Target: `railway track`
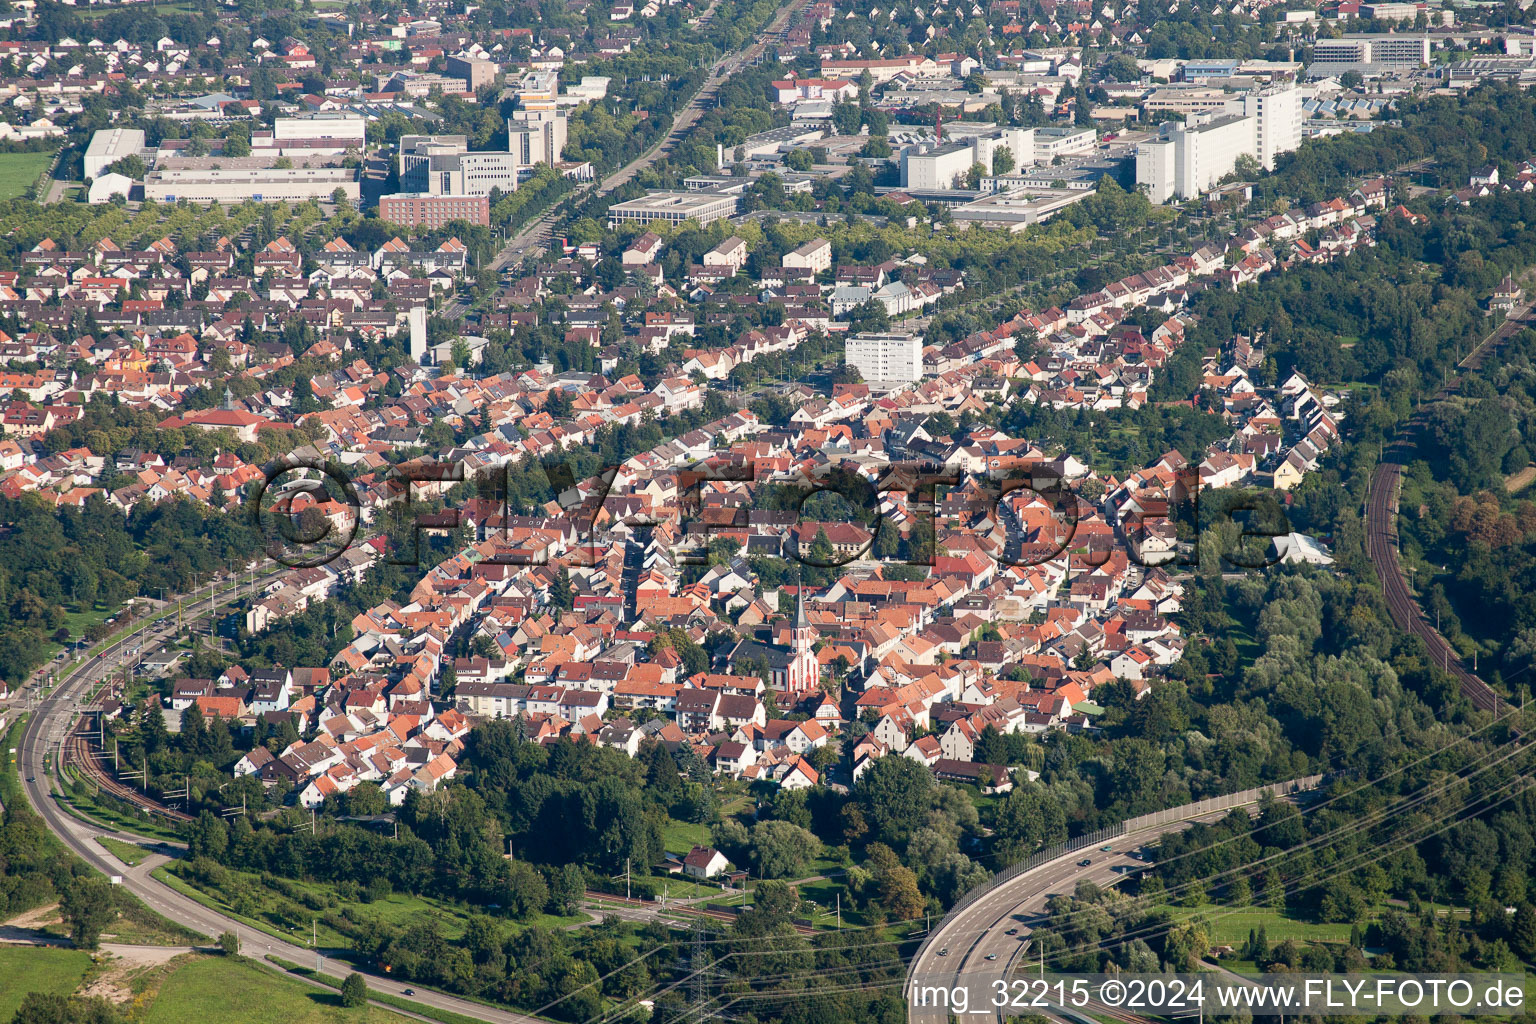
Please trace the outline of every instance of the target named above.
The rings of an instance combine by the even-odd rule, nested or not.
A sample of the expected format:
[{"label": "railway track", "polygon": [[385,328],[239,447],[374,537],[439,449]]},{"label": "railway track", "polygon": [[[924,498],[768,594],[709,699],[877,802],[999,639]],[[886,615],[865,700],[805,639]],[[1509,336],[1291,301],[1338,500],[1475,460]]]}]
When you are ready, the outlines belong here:
[{"label": "railway track", "polygon": [[1412,594],[1397,555],[1396,512],[1402,465],[1384,462],[1378,466],[1373,477],[1367,511],[1367,553],[1376,568],[1390,614],[1398,627],[1417,636],[1425,643],[1432,660],[1455,678],[1462,693],[1479,708],[1499,716],[1508,711],[1508,704],[1481,679],[1465,667],[1459,654],[1429,621]]},{"label": "railway track", "polygon": [[[1398,557],[1397,511],[1402,471],[1415,449],[1414,437],[1424,421],[1426,409],[1458,392],[1461,380],[1456,375],[1409,420],[1374,471],[1366,505],[1366,551],[1377,572],[1391,616],[1398,627],[1422,639],[1432,659],[1455,679],[1462,693],[1479,708],[1501,718],[1511,707],[1488,684],[1467,668],[1462,659],[1430,621],[1414,597]],[[1530,303],[1518,308],[1457,364],[1457,371],[1476,370],[1498,346],[1529,325]]]},{"label": "railway track", "polygon": [[83,730],[84,722],[84,718],[70,735],[64,750],[65,763],[74,765],[85,779],[101,791],[131,804],[152,815],[177,823],[190,822],[192,817],[183,812],[167,806],[106,773],[99,764],[99,753],[92,748],[89,732]]},{"label": "railway track", "polygon": [[[688,904],[675,904],[665,909],[670,913],[675,913],[688,916],[705,917],[726,922],[735,922],[739,916],[731,912]],[[613,894],[590,889],[585,892],[589,899],[597,903],[608,902],[648,910],[660,910],[657,903],[636,898],[617,896]],[[814,927],[795,924],[794,928],[799,934],[806,935],[818,934]]]}]

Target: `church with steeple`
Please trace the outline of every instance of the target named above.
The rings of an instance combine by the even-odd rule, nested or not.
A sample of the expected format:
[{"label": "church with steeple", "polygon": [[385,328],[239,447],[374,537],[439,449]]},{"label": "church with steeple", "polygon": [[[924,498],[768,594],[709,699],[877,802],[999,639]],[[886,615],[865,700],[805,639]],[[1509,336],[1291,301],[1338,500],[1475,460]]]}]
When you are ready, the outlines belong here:
[{"label": "church with steeple", "polygon": [[798,698],[819,686],[819,664],[813,647],[817,634],[806,617],[804,603],[804,588],[797,582],[795,623],[791,633],[789,646],[793,656],[787,670],[786,690]]},{"label": "church with steeple", "polygon": [[755,639],[743,639],[727,650],[723,660],[726,671],[745,675],[766,666],[766,680],[772,689],[790,696],[794,704],[818,688],[820,680],[819,663],[814,649],[817,633],[805,614],[803,587],[797,586],[795,618],[792,625],[780,622],[773,629],[772,642],[765,643]]}]

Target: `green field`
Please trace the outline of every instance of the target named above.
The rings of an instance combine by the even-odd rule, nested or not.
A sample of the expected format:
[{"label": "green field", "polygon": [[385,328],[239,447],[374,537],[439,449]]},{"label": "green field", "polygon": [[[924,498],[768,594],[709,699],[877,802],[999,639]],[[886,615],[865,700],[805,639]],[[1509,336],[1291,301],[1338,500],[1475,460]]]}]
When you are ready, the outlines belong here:
[{"label": "green field", "polygon": [[97,837],[97,842],[120,860],[131,867],[139,865],[150,856],[149,851],[139,845],[105,837]]},{"label": "green field", "polygon": [[[469,1017],[450,1011],[415,1002],[410,999],[381,992],[372,992],[370,997],[375,1001],[448,1024],[478,1024],[478,1018]],[[318,974],[313,970],[269,954],[264,959],[290,973],[316,983],[339,990],[342,982],[328,975]]]},{"label": "green field", "polygon": [[[355,940],[375,922],[400,929],[432,919],[446,938],[455,939],[463,934],[471,912],[445,901],[396,893],[369,903],[340,899],[333,885],[280,880],[284,892],[263,884],[261,875],[226,870],[227,883],[221,888],[196,885],[176,872],[179,862],[157,868],[152,875],[211,908],[231,914],[268,933],[285,940],[306,941],[316,934],[322,947],[352,948]],[[540,914],[526,924],[557,928],[586,922],[587,915],[564,917]]]},{"label": "green field", "polygon": [[11,1021],[26,993],[35,991],[66,996],[77,988],[91,963],[90,953],[74,950],[18,946],[14,947],[0,947],[0,1020]]},{"label": "green field", "polygon": [[[151,5],[152,12],[156,14],[163,13],[169,13],[192,14],[199,13],[200,8],[189,0],[169,0],[169,2],[158,2]],[[122,8],[110,5],[89,6],[81,6],[75,13],[80,17],[87,20],[96,20]]]},{"label": "green field", "polygon": [[22,196],[48,167],[53,159],[53,154],[45,151],[35,153],[0,153],[0,200],[13,199]]},{"label": "green field", "polygon": [[188,962],[166,978],[143,1020],[148,1024],[271,1024],[276,1020],[288,1024],[342,1024],[346,1022],[405,1022],[408,1018],[376,1007],[342,1008],[339,993],[284,978],[241,958],[207,957]]},{"label": "green field", "polygon": [[685,822],[669,818],[662,830],[663,847],[669,852],[686,855],[694,845],[709,845],[709,829],[707,825]]},{"label": "green field", "polygon": [[1296,918],[1285,912],[1261,907],[1252,907],[1233,910],[1220,906],[1194,908],[1168,906],[1155,908],[1165,910],[1176,920],[1198,915],[1207,919],[1211,944],[1239,947],[1247,941],[1250,930],[1265,929],[1267,941],[1271,944],[1288,940],[1304,943],[1315,942],[1344,944],[1350,940],[1352,925],[1348,923],[1314,923]]}]

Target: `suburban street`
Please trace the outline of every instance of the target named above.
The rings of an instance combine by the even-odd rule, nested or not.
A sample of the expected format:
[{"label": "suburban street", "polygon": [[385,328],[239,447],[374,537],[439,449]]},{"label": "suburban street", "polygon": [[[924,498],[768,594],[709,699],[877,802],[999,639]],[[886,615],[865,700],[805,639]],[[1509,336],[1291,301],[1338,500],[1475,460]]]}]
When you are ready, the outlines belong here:
[{"label": "suburban street", "polygon": [[[527,256],[542,253],[551,242],[551,231],[566,205],[594,194],[604,195],[613,192],[672,152],[712,104],[721,85],[744,66],[762,57],[771,41],[781,35],[791,14],[802,4],[803,0],[788,0],[778,10],[768,26],[751,44],[722,58],[687,103],[676,115],[668,133],[645,152],[595,184],[583,185],[560,200],[545,213],[513,235],[491,261],[489,267],[498,275]],[[443,316],[450,321],[465,316],[470,304],[460,295],[443,309]]]},{"label": "suburban street", "polygon": [[[57,749],[74,725],[79,700],[104,671],[114,670],[131,647],[142,647],[144,654],[152,653],[175,634],[175,622],[150,621],[103,649],[101,656],[87,659],[57,684],[51,693],[35,705],[17,756],[25,793],[50,829],[78,856],[108,876],[122,876],[122,884],[154,911],[213,940],[227,930],[239,936],[242,951],[256,962],[278,970],[262,958],[270,954],[305,966],[315,965],[320,973],[339,980],[356,968],[351,964],[324,957],[311,947],[281,941],[267,933],[209,909],[152,877],[150,872],[168,858],[159,854],[130,869],[93,840],[104,834],[133,843],[143,838],[88,825],[61,809],[51,795],[55,776],[47,772],[51,752]],[[536,1018],[421,988],[407,998],[403,993],[410,985],[365,971],[370,989],[496,1024],[533,1024]],[[222,607],[237,599],[238,589],[216,596],[215,607]],[[203,604],[201,618],[208,615],[207,604]]]}]

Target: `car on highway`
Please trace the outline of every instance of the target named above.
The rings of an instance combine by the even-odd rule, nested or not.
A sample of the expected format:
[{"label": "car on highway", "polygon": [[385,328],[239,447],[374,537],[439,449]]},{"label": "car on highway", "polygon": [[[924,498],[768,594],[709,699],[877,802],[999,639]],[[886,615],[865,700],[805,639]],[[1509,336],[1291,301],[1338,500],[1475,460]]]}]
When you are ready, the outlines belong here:
[{"label": "car on highway", "polygon": [[1101,847],[1101,852],[1111,853],[1114,852],[1112,846],[1108,845]]},{"label": "car on highway", "polygon": [[998,954],[994,953],[990,953],[985,956],[986,961],[994,961],[998,959]]},{"label": "car on highway", "polygon": [[403,990],[403,995],[408,996],[415,996],[414,989],[407,988]]},{"label": "car on highway", "polygon": [[1078,862],[1078,867],[1084,867],[1088,866],[1092,864],[1091,858],[1084,858]]},{"label": "car on highway", "polygon": [[1018,934],[1018,927],[1014,927],[1006,930],[1005,934],[1011,936]]},{"label": "car on highway", "polygon": [[36,783],[36,778],[32,776],[28,776],[26,780],[28,784]]},{"label": "car on highway", "polygon": [[942,957],[946,957],[950,954],[947,948],[942,948],[937,951],[937,955]]}]

